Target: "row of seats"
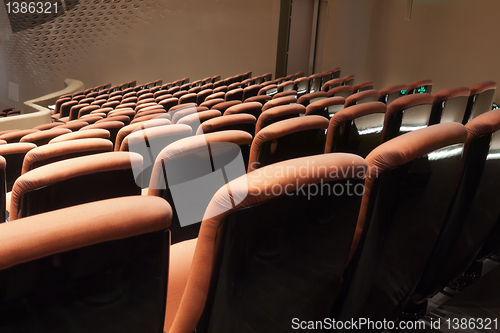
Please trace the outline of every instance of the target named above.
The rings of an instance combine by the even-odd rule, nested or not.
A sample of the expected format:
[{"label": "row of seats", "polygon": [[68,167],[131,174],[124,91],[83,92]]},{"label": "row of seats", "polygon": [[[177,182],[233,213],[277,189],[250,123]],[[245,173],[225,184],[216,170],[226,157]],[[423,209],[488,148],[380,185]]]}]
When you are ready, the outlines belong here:
[{"label": "row of seats", "polygon": [[3,109],[0,113],[0,117],[7,117],[19,115],[21,114],[21,111],[14,108],[5,108],[7,109]]},{"label": "row of seats", "polygon": [[[331,316],[338,318],[364,317],[398,318],[405,304],[423,302],[465,270],[471,262],[488,256],[498,243],[496,218],[498,214],[485,205],[484,195],[495,203],[496,175],[484,173],[481,165],[493,168],[495,157],[495,133],[500,127],[499,113],[490,110],[495,84],[488,81],[458,96],[468,99],[459,122],[444,124],[442,109],[436,126],[429,121],[438,95],[431,96],[418,87],[408,96],[399,97],[386,105],[387,101],[346,104],[343,97],[310,98],[315,92],[277,96],[258,93],[251,98],[266,97],[265,102],[226,100],[228,92],[252,87],[228,89],[221,102],[209,106],[192,102],[180,103],[180,98],[167,109],[153,95],[162,91],[161,82],[156,81],[126,97],[131,84],[116,86],[115,107],[97,108],[72,120],[55,117],[55,122],[24,133],[8,132],[0,135],[6,141],[0,148],[7,179],[13,163],[8,154],[23,144],[29,152],[17,157],[21,176],[13,177],[9,208],[11,224],[94,201],[141,194],[141,187],[148,187],[147,197],[161,197],[170,204],[171,251],[165,331],[175,332],[208,331],[234,332],[237,327],[247,327],[253,331],[281,331],[295,317],[321,319]],[[83,301],[108,305],[126,294],[120,272],[105,282],[104,294]],[[366,186],[359,196],[330,191],[322,195],[290,191],[325,183],[332,189]],[[454,236],[469,235],[471,226],[479,228],[473,245]],[[485,209],[488,216],[481,225],[473,224],[476,209]],[[357,172],[318,173],[318,167],[363,171]],[[305,177],[276,172],[288,168],[307,171]],[[223,83],[240,84],[249,79],[242,74]],[[468,108],[472,111],[465,128],[460,124]],[[430,278],[437,270],[441,269],[439,286]],[[471,146],[466,140],[471,133],[477,133],[471,139],[482,138]],[[174,87],[198,88],[183,80]],[[368,92],[361,87],[350,97]],[[287,193],[273,191],[276,186],[287,189]],[[404,265],[416,261],[411,271]],[[118,107],[133,102],[135,107]],[[234,102],[225,108],[217,104]],[[102,87],[85,95],[108,89]],[[204,177],[214,173],[212,181]],[[422,242],[413,238],[420,234]],[[164,274],[161,286],[166,287]],[[136,102],[124,101],[136,97]]]}]

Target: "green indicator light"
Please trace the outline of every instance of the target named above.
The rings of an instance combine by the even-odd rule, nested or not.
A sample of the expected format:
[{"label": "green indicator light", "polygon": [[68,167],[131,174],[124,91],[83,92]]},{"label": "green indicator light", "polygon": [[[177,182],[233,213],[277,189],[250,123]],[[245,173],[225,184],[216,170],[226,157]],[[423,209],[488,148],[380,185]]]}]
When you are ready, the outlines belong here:
[{"label": "green indicator light", "polygon": [[418,93],[425,93],[426,91],[426,90],[425,86],[421,86],[418,90]]},{"label": "green indicator light", "polygon": [[493,106],[492,110],[500,109],[499,108],[499,106],[497,104],[493,104]]},{"label": "green indicator light", "polygon": [[401,95],[405,95],[407,92],[407,90],[401,90],[400,93]]}]

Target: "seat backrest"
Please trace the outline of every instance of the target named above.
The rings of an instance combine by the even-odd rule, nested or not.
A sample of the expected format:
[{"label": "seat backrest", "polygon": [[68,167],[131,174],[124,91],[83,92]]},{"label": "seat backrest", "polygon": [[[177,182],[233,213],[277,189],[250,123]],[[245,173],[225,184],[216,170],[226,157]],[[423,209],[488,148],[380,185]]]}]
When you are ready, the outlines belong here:
[{"label": "seat backrest", "polygon": [[328,127],[328,121],[325,117],[312,115],[305,117],[297,117],[276,122],[267,126],[256,133],[255,137],[252,143],[248,168],[249,172],[270,164],[280,162],[289,159],[319,154],[323,153],[326,140],[326,130]]},{"label": "seat backrest", "polygon": [[243,101],[251,97],[257,96],[259,91],[261,90],[260,85],[253,85],[245,88],[244,87],[243,97]]},{"label": "seat backrest", "polygon": [[387,108],[382,135],[382,142],[385,142],[393,138],[402,134],[423,128],[428,126],[433,103],[434,99],[432,95],[428,94],[412,94],[410,95],[401,97],[392,102]]},{"label": "seat backrest", "polygon": [[467,110],[462,123],[465,124],[472,119],[492,109],[492,104],[495,93],[497,86],[496,82],[492,81],[486,81],[477,84],[470,87],[470,93],[469,101],[467,106]]},{"label": "seat backrest", "polygon": [[[466,126],[468,134],[462,159],[463,163],[460,186],[445,225],[428,263],[425,271],[412,297],[412,301],[419,303],[435,294],[467,270],[479,253],[481,259],[495,251],[497,246],[490,247],[494,242],[498,245],[500,225],[500,201],[497,193],[500,182],[499,166],[500,132],[500,110],[494,110],[483,114],[472,120]],[[490,251],[480,251],[482,247]]]},{"label": "seat backrest", "polygon": [[298,117],[306,112],[306,108],[300,104],[291,104],[289,105],[284,105],[278,106],[262,112],[262,114],[258,117],[256,127],[255,134],[257,134],[260,130],[273,123],[283,120],[291,118]]},{"label": "seat backrest", "polygon": [[337,152],[354,153],[364,158],[374,149],[380,144],[386,109],[386,105],[380,102],[373,102],[352,106],[344,109],[336,113],[330,120],[325,148],[325,153]]},{"label": "seat backrest", "polygon": [[116,140],[114,146],[114,151],[119,151],[121,147],[123,140],[137,128],[140,127],[143,129],[159,126],[168,125],[171,123],[169,119],[163,119],[156,119],[148,120],[143,122],[139,122],[122,127],[117,134]]},{"label": "seat backrest", "polygon": [[351,94],[350,96],[345,99],[345,107],[347,107],[359,104],[377,101],[379,95],[378,91],[374,90],[365,90],[367,91],[363,91],[356,93]]},{"label": "seat backrest", "polygon": [[90,138],[95,138],[110,139],[110,134],[108,130],[102,129],[90,129],[92,130],[82,131],[78,131],[66,134],[61,135],[49,141],[49,145],[54,143],[67,141],[74,140]]},{"label": "seat backrest", "polygon": [[33,143],[39,146],[45,145],[52,139],[58,136],[72,132],[71,129],[58,127],[59,128],[55,128],[38,132],[32,133],[22,137],[20,141],[21,142]]},{"label": "seat backrest", "polygon": [[17,130],[9,131],[0,135],[0,140],[4,140],[8,143],[18,143],[21,139],[23,137],[30,134],[40,132],[40,130],[30,129],[26,129],[28,130]]},{"label": "seat backrest", "polygon": [[25,173],[18,178],[13,186],[9,213],[11,221],[16,219],[89,202],[124,196],[141,195],[141,189],[135,182],[133,169],[142,170],[142,157],[138,154],[126,152],[108,152],[63,160],[42,166]]},{"label": "seat backrest", "polygon": [[379,101],[384,103],[388,105],[393,101],[398,98],[407,94],[408,90],[408,89],[407,85],[402,84],[398,84],[398,85],[389,86],[384,88],[379,91]]},{"label": "seat backrest", "polygon": [[176,123],[182,118],[188,115],[195,113],[204,111],[208,111],[208,108],[206,107],[193,107],[195,106],[187,108],[186,108],[175,113],[173,117],[172,118],[172,123]]},{"label": "seat backrest", "polygon": [[[328,98],[322,98],[318,100],[307,105],[305,115],[319,115],[323,116],[328,119],[329,119],[337,112],[343,109],[345,102],[344,98],[340,97],[332,97]],[[308,95],[304,95],[304,97]]]},{"label": "seat backrest", "polygon": [[69,101],[65,102],[61,105],[60,112],[60,118],[68,117],[70,113],[71,108],[76,105],[78,105],[78,101],[74,100]]},{"label": "seat backrest", "polygon": [[342,97],[345,99],[346,99],[351,95],[352,91],[352,87],[348,85],[347,86],[343,85],[345,86],[341,86],[330,89],[327,94],[328,94],[328,97]]},{"label": "seat backrest", "polygon": [[284,96],[286,97],[282,97],[275,99],[273,99],[269,101],[264,104],[262,110],[263,112],[274,107],[291,104],[295,104],[297,102],[297,98],[294,96]]},{"label": "seat backrest", "polygon": [[213,90],[211,89],[204,89],[197,93],[197,99],[196,103],[199,105],[201,105],[204,101],[205,103],[206,98],[212,94],[213,94]]},{"label": "seat backrest", "polygon": [[428,79],[424,80],[421,80],[415,81],[409,84],[408,85],[408,90],[407,94],[409,94],[426,93],[431,94],[433,85],[433,81]]},{"label": "seat backrest", "polygon": [[237,114],[225,115],[222,117],[217,117],[206,121],[198,127],[196,134],[197,135],[205,134],[215,132],[229,130],[239,130],[247,132],[253,136],[255,132],[256,119],[253,115],[246,113],[235,113]]},{"label": "seat backrest", "polygon": [[138,127],[124,139],[120,147],[120,151],[128,151],[136,153],[142,156],[143,160],[143,166],[140,172],[135,172],[134,174],[137,184],[143,188],[147,187],[150,181],[151,173],[157,156],[163,149],[172,143],[192,135],[192,130],[190,126],[179,124],[158,126],[147,128]]},{"label": "seat backrest", "polygon": [[96,123],[81,128],[79,131],[83,131],[93,129],[104,129],[109,131],[110,135],[110,140],[113,144],[116,140],[117,134],[120,129],[126,125],[122,122],[118,121],[107,121],[105,122],[100,123]]},{"label": "seat backrest", "polygon": [[439,91],[433,95],[434,100],[429,123],[431,125],[439,123],[454,122],[462,123],[463,119],[464,119],[470,94],[469,88],[465,87],[457,87],[455,88],[450,88]]},{"label": "seat backrest", "polygon": [[[367,166],[361,157],[348,154],[323,154],[310,157],[291,160],[271,165],[239,178],[220,188],[208,205],[202,224],[186,288],[178,311],[171,328],[172,332],[217,332],[226,333],[238,331],[237,327],[244,327],[253,332],[291,332],[290,324],[291,318],[306,318],[316,322],[328,318],[342,284],[342,278],[356,222],[356,215],[360,202],[360,195],[347,195],[345,189],[348,183],[362,189],[362,177]],[[357,172],[339,173],[320,171],[333,169],[346,170]],[[304,177],[296,177],[303,170]]]},{"label": "seat backrest", "polygon": [[360,91],[373,90],[374,86],[374,83],[371,81],[366,81],[353,85],[352,87],[353,91],[351,92],[354,94],[360,92]]},{"label": "seat backrest", "polygon": [[232,101],[227,101],[213,105],[211,108],[211,110],[217,110],[221,112],[221,114],[224,114],[227,109],[235,105],[238,105],[242,103],[240,100],[230,100]]},{"label": "seat backrest", "polygon": [[225,100],[226,102],[231,101],[240,101],[240,103],[243,99],[244,91],[242,88],[236,88],[238,89],[229,90],[225,95]]},{"label": "seat backrest", "polygon": [[170,203],[173,209],[172,238],[172,244],[181,241],[197,237],[203,214],[214,193],[224,184],[246,173],[245,155],[247,159],[252,136],[246,132],[230,130],[185,138],[172,143],[161,151],[156,160],[149,185],[148,195],[162,197]]},{"label": "seat backrest", "polygon": [[456,190],[461,164],[463,144],[467,136],[467,131],[463,125],[455,123],[446,123],[432,126],[402,135],[379,146],[368,155],[366,159],[368,166],[364,192],[351,253],[349,272],[346,276],[346,298],[341,307],[340,314],[332,314],[337,320],[368,318],[375,321],[384,319],[393,321],[399,317],[402,309],[416,286],[437,240]]},{"label": "seat backrest", "polygon": [[224,113],[224,116],[229,115],[236,114],[245,113],[253,115],[256,119],[259,117],[262,112],[262,104],[258,102],[243,102],[245,103],[235,105],[228,108],[226,110]]},{"label": "seat backrest", "polygon": [[[0,332],[17,332],[38,331],[91,332],[108,331],[112,328],[122,327],[135,332],[154,333],[161,332],[164,320],[168,277],[170,208],[164,200],[137,196],[129,198],[112,199],[63,209],[18,220],[14,223],[1,224],[0,265],[1,296],[0,305],[3,315],[0,321]],[[136,315],[122,317],[123,308],[130,309]]]},{"label": "seat backrest", "polygon": [[325,82],[322,87],[322,91],[328,92],[330,90],[336,87],[338,87],[342,86],[342,80],[337,78],[338,79],[333,79]]},{"label": "seat backrest", "polygon": [[63,141],[40,147],[37,147],[29,151],[24,158],[22,166],[22,174],[39,167],[45,165],[62,160],[77,157],[107,152],[111,152],[113,147],[111,142],[109,140],[97,138],[90,138],[86,139]]},{"label": "seat backrest", "polygon": [[0,145],[0,156],[4,157],[6,161],[5,176],[7,192],[11,191],[15,181],[21,174],[23,162],[25,156],[28,152],[36,147],[36,145],[32,143],[14,143],[12,144],[6,144]]},{"label": "seat backrest", "polygon": [[221,116],[221,112],[217,110],[207,110],[209,111],[204,111],[198,112],[195,114],[191,114],[180,119],[177,123],[178,124],[182,124],[189,125],[192,129],[192,133],[196,133],[197,130],[200,125],[201,124],[206,121],[213,118],[219,117]]},{"label": "seat backrest", "polygon": [[327,93],[322,91],[318,91],[311,93],[302,95],[297,101],[298,104],[301,104],[307,107],[309,104],[324,99],[328,97]]},{"label": "seat backrest", "polygon": [[344,86],[353,86],[355,81],[355,75],[349,75],[347,76],[346,76],[341,79]]}]

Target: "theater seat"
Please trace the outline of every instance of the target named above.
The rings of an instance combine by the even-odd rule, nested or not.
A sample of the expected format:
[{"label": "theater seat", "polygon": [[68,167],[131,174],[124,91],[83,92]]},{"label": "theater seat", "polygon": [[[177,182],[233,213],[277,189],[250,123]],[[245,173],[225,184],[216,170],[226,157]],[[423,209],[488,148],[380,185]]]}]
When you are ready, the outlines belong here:
[{"label": "theater seat", "polygon": [[341,87],[336,87],[329,90],[327,94],[328,94],[328,97],[342,97],[345,99],[346,99],[351,95],[352,91],[352,87],[350,86],[339,86]]},{"label": "theater seat", "polygon": [[347,109],[347,107],[359,104],[377,101],[379,95],[378,91],[374,90],[367,90],[351,94],[349,97],[345,98],[345,106]]},{"label": "theater seat", "polygon": [[467,131],[463,125],[455,123],[445,123],[431,126],[399,136],[379,146],[368,155],[366,159],[368,166],[364,192],[351,251],[351,258],[345,279],[344,292],[346,296],[338,314],[331,314],[338,320],[356,320],[360,318],[369,318],[374,321],[379,320],[393,321],[399,317],[404,306],[419,280],[439,235],[455,192],[460,169],[463,144],[467,137]]},{"label": "theater seat", "polygon": [[244,90],[240,88],[236,88],[238,89],[233,89],[228,91],[225,95],[225,100],[226,102],[231,101],[239,101],[241,102],[243,100]]},{"label": "theater seat", "polygon": [[433,85],[433,81],[428,79],[424,80],[421,80],[415,81],[409,84],[408,85],[408,94],[426,93],[431,94]]},{"label": "theater seat", "polygon": [[322,87],[322,91],[327,92],[332,89],[338,87],[342,86],[342,80],[338,78],[337,79],[333,79],[325,82]]},{"label": "theater seat", "polygon": [[184,117],[180,119],[177,123],[178,124],[182,124],[189,125],[192,129],[192,133],[196,133],[197,130],[200,125],[201,124],[206,121],[213,118],[219,117],[221,116],[221,112],[217,110],[210,110],[206,111],[198,112],[196,114],[192,114]]},{"label": "theater seat", "polygon": [[318,91],[318,92],[311,93],[302,95],[297,101],[298,104],[301,104],[307,107],[309,104],[324,99],[328,97],[327,93],[322,91]]},{"label": "theater seat", "polygon": [[99,123],[95,123],[91,125],[86,126],[80,129],[79,131],[84,131],[92,129],[104,129],[110,132],[110,140],[113,144],[116,140],[116,138],[118,131],[126,125],[122,122],[118,121],[106,121],[108,122]]},{"label": "theater seat", "polygon": [[92,129],[90,130],[73,132],[71,133],[61,135],[49,141],[49,145],[54,143],[80,139],[95,138],[110,139],[110,134],[108,130],[102,129]]},{"label": "theater seat", "polygon": [[388,105],[393,101],[398,98],[407,94],[408,90],[407,86],[403,84],[397,84],[399,85],[394,85],[384,88],[379,91],[379,101],[384,103]]},{"label": "theater seat", "polygon": [[150,181],[152,171],[156,158],[164,148],[174,142],[192,135],[192,128],[186,125],[175,124],[171,125],[158,126],[147,128],[137,127],[132,133],[125,137],[120,147],[120,151],[128,151],[136,153],[142,156],[143,160],[143,167],[141,172],[136,172],[135,174],[136,182],[143,188],[147,187]]},{"label": "theater seat", "polygon": [[224,113],[224,116],[243,113],[252,115],[257,119],[260,115],[262,112],[262,104],[258,102],[243,102],[245,103],[235,105],[228,108],[226,110]]},{"label": "theater seat", "polygon": [[472,119],[492,109],[492,104],[496,89],[498,85],[493,81],[486,81],[474,85],[470,87],[470,93],[469,101],[467,106],[467,110],[462,123],[465,124]]},{"label": "theater seat", "polygon": [[182,118],[188,115],[204,111],[208,111],[208,108],[204,107],[193,107],[186,108],[175,113],[173,117],[172,118],[172,123],[176,123]]},{"label": "theater seat", "polygon": [[61,125],[64,123],[58,122],[54,122],[52,123],[44,124],[33,127],[33,129],[43,131],[43,130],[47,130]]},{"label": "theater seat", "polygon": [[286,91],[280,92],[272,96],[273,101],[274,100],[279,98],[288,96],[292,96],[296,98],[297,98],[297,91],[293,90],[288,90],[290,91]]},{"label": "theater seat", "polygon": [[263,95],[259,95],[261,96],[257,96],[251,97],[245,100],[244,103],[255,102],[260,102],[258,103],[264,104],[268,101],[272,99],[272,97],[271,96]]},{"label": "theater seat", "polygon": [[328,127],[328,120],[321,116],[313,116],[291,118],[276,122],[267,126],[256,133],[251,148],[248,171],[252,171],[267,165],[295,158],[314,155],[323,153],[326,139],[326,130]]},{"label": "theater seat", "polygon": [[217,117],[206,121],[199,126],[197,130],[196,135],[198,135],[228,130],[239,130],[247,132],[253,136],[255,132],[256,119],[253,115],[245,113],[239,113],[230,115],[225,115],[222,117]]},{"label": "theater seat", "polygon": [[[343,97],[331,97],[329,98],[324,98],[317,101],[311,103],[306,107],[306,111],[305,115],[319,115],[323,116],[328,119],[329,119],[337,112],[343,109],[345,101]],[[307,96],[306,94],[302,97]]]},{"label": "theater seat", "polygon": [[10,221],[29,216],[89,202],[124,196],[141,195],[141,190],[134,180],[134,173],[140,173],[142,169],[142,157],[138,154],[126,152],[110,152],[68,159],[41,166],[22,175],[17,179],[12,189],[10,209]]},{"label": "theater seat", "polygon": [[58,128],[60,127],[47,130],[41,131],[26,135],[21,138],[20,142],[32,143],[38,146],[46,145],[49,141],[58,136],[73,132],[69,129],[65,128]]},{"label": "theater seat", "polygon": [[8,144],[0,145],[0,156],[4,157],[6,161],[5,175],[7,192],[11,191],[15,181],[21,175],[23,160],[25,156],[28,152],[36,147],[36,145],[32,143],[14,143],[12,144]]},{"label": "theater seat", "polygon": [[167,125],[171,123],[169,119],[153,119],[142,122],[139,122],[122,127],[119,131],[117,135],[114,147],[114,151],[119,151],[123,140],[137,128],[140,126],[141,129],[144,129],[152,127]]},{"label": "theater seat", "polygon": [[[166,325],[164,330],[168,332],[205,332],[209,328],[221,333],[235,332],[234,327],[243,327],[249,332],[289,332],[291,318],[307,318],[314,321],[329,318],[331,310],[337,299],[356,221],[356,214],[360,201],[360,196],[335,195],[332,190],[320,195],[308,196],[307,191],[299,192],[300,187],[313,190],[317,189],[320,183],[332,188],[344,188],[347,182],[362,186],[362,171],[355,176],[330,173],[317,172],[317,168],[352,168],[364,170],[366,165],[362,158],[348,154],[328,154],[292,160],[271,165],[230,182],[216,193],[206,211],[197,242],[181,243],[172,246],[172,255],[190,258],[192,247],[196,246],[186,287],[171,327]],[[278,170],[304,170],[305,177],[296,177],[292,172],[284,175]],[[180,258],[174,257],[171,262],[181,262]]]},{"label": "theater seat", "polygon": [[434,99],[433,105],[429,122],[430,125],[439,123],[454,122],[462,123],[465,116],[467,106],[470,93],[469,87],[457,87],[455,88],[450,88],[439,91],[433,95]]},{"label": "theater seat", "polygon": [[44,165],[66,159],[112,151],[112,144],[109,140],[93,138],[86,139],[74,140],[60,142],[35,148],[29,151],[24,158],[22,166],[22,174]]},{"label": "theater seat", "polygon": [[434,99],[432,95],[423,93],[425,94],[413,94],[401,97],[392,102],[387,108],[386,115],[384,122],[384,127],[382,133],[382,142],[385,142],[401,134],[420,129],[428,126],[433,103]]},{"label": "theater seat", "polygon": [[466,125],[468,136],[465,144],[463,156],[463,166],[461,174],[461,182],[456,192],[457,194],[441,234],[417,287],[410,300],[415,304],[421,303],[438,292],[460,275],[471,265],[485,243],[487,248],[493,239],[500,239],[499,234],[500,201],[497,194],[500,183],[498,152],[500,141],[500,110],[487,112],[475,118]]},{"label": "theater seat", "polygon": [[354,94],[363,91],[369,90],[373,90],[374,86],[374,83],[371,81],[366,81],[353,85],[352,88],[352,93]]},{"label": "theater seat", "polygon": [[30,134],[40,132],[39,130],[31,129],[28,129],[24,130],[15,130],[9,131],[0,135],[0,140],[4,140],[8,143],[18,143],[21,139],[23,137]]},{"label": "theater seat", "polygon": [[[2,224],[0,230],[0,278],[2,282],[2,296],[0,300],[3,315],[0,324],[0,332],[29,332],[33,331],[48,332],[110,332],[114,330],[133,332],[154,333],[161,332],[164,323],[168,273],[169,251],[169,228],[172,212],[167,202],[157,198],[132,197],[106,200],[67,208],[18,220],[14,223]],[[124,316],[124,312],[135,314]]]},{"label": "theater seat", "polygon": [[298,117],[306,112],[306,108],[302,105],[298,104],[291,104],[289,105],[283,105],[272,108],[264,112],[258,117],[256,126],[255,133],[256,134],[262,129],[271,124],[279,121],[291,118]]},{"label": "theater seat", "polygon": [[262,110],[263,112],[269,109],[279,106],[298,103],[297,102],[297,98],[293,96],[285,96],[287,97],[282,97],[277,99],[273,99],[269,101],[264,104]]},{"label": "theater seat", "polygon": [[227,109],[235,105],[238,105],[242,103],[240,100],[231,100],[233,101],[228,101],[216,104],[210,108],[212,109],[210,110],[216,110],[220,111],[222,115],[224,114]]},{"label": "theater seat", "polygon": [[345,86],[353,86],[355,81],[355,75],[349,75],[347,76],[346,76],[341,79],[342,81],[342,85]]},{"label": "theater seat", "polygon": [[200,224],[207,206],[214,193],[224,184],[246,173],[245,156],[248,158],[249,147],[252,139],[251,135],[242,131],[229,130],[184,138],[169,145],[161,151],[156,159],[149,186],[148,196],[160,196],[170,203],[174,212],[171,229],[171,240],[172,244],[197,237]]},{"label": "theater seat", "polygon": [[382,102],[370,102],[346,108],[334,114],[329,123],[325,148],[325,153],[339,152],[352,153],[356,154],[364,158],[375,148],[380,144],[385,114],[387,107]]}]

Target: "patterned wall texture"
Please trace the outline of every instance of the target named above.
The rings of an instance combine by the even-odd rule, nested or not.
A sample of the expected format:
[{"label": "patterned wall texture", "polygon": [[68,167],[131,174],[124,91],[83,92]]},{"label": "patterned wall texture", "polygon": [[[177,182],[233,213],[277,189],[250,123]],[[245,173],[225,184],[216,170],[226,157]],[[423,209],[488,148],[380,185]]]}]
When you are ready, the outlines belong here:
[{"label": "patterned wall texture", "polygon": [[18,14],[16,18],[7,15],[7,6],[0,6],[0,106],[13,103],[7,96],[8,81],[19,84],[20,102],[63,88],[62,81],[69,77],[83,81],[88,87],[110,82],[117,84],[134,79],[140,82],[157,79],[174,80],[189,76],[193,79],[219,74],[227,76],[250,70],[257,74],[274,71],[279,10],[279,0],[50,0],[61,2],[64,11],[50,17],[44,14]]}]

